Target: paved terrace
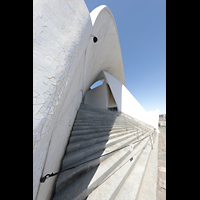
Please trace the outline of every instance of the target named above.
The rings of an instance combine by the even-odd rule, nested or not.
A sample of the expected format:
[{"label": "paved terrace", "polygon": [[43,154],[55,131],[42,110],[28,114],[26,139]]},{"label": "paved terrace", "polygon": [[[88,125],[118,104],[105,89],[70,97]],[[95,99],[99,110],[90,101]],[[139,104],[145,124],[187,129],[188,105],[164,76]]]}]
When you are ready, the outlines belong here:
[{"label": "paved terrace", "polygon": [[160,134],[159,132],[158,145],[158,174],[157,191],[157,200],[166,200],[166,129],[165,127],[161,127],[160,129],[159,127]]}]

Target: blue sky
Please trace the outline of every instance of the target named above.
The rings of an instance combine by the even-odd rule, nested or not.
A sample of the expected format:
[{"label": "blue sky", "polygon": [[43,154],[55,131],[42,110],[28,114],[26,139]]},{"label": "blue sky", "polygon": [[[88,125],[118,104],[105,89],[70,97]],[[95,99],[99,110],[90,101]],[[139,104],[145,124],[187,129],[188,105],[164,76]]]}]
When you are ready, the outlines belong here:
[{"label": "blue sky", "polygon": [[84,0],[90,12],[100,5],[107,5],[114,17],[117,26],[123,61],[126,87],[144,108],[146,110],[152,110],[159,109],[161,114],[166,114],[166,0],[93,0]]}]

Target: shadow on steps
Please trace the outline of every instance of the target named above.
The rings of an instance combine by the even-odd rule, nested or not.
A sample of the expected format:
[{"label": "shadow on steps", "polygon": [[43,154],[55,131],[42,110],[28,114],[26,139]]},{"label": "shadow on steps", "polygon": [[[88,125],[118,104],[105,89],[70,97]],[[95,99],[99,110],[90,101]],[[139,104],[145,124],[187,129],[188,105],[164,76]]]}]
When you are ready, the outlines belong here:
[{"label": "shadow on steps", "polygon": [[[106,144],[109,140],[109,136],[113,126],[119,114],[118,113],[96,107],[91,105],[81,104],[76,117],[70,136],[68,144],[67,143],[65,154],[63,158],[62,163],[60,170],[61,171],[67,168],[77,166],[77,167],[63,172],[58,175],[55,181],[54,188],[51,199],[62,199],[71,200],[75,198],[80,193],[85,190],[86,190],[101,162],[107,158],[98,158],[102,155],[106,148]],[[81,144],[76,150],[68,152],[68,147],[76,145],[79,143],[83,143],[84,137],[89,139],[84,139],[89,144],[86,146]],[[95,139],[92,137],[93,133],[97,139],[98,138],[97,142],[91,142],[91,146],[89,143],[90,140]],[[81,126],[87,126],[86,129],[77,129]],[[73,142],[72,141],[79,137],[83,139]],[[85,164],[80,165],[92,159],[94,160]],[[97,126],[102,127],[103,131],[100,128],[96,129]],[[125,128],[122,121],[121,127]],[[103,135],[103,141],[99,140]],[[84,130],[84,133],[80,132]],[[73,130],[75,134],[73,134]]]}]

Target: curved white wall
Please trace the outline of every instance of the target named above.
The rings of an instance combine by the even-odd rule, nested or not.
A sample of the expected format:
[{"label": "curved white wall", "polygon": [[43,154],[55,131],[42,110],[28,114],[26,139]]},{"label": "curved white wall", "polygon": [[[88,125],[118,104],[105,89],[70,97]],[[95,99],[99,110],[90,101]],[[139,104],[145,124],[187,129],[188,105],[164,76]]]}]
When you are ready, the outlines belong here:
[{"label": "curved white wall", "polygon": [[159,114],[159,110],[151,111],[146,111],[141,105],[135,98],[121,82],[108,73],[107,72],[103,72],[105,77],[106,82],[109,84],[112,93],[118,108],[118,111],[125,113],[148,124],[152,126],[158,130],[158,124]]},{"label": "curved white wall", "polygon": [[[100,79],[103,75],[103,69],[125,84],[122,58],[116,26],[112,15],[109,9],[105,6],[101,6],[94,10],[90,15],[84,1],[80,0],[69,1],[65,0],[48,0],[40,1],[34,0],[33,5],[33,100],[33,199],[49,199],[55,178],[47,179],[44,184],[39,182],[41,176],[50,173],[58,171],[62,158],[76,114],[85,93],[94,82]],[[98,38],[98,43],[93,43],[93,34]]]},{"label": "curved white wall", "polygon": [[[81,79],[84,67],[84,53],[92,28],[90,16],[84,1],[74,0],[76,1],[56,0],[48,0],[44,1],[34,1],[33,4],[33,83],[33,156],[33,200],[38,196],[38,199],[46,199],[49,195],[52,185],[52,180],[48,180],[43,184],[38,183],[42,174],[53,172],[57,171],[68,139],[69,133],[73,123],[76,112],[82,99],[81,86],[83,82]],[[38,188],[41,184],[40,191],[38,192]]]},{"label": "curved white wall", "polygon": [[[106,6],[100,6],[93,10],[90,14],[83,0],[75,0],[71,1],[63,0],[46,0],[40,1],[34,0],[33,5],[33,103],[33,199],[49,199],[50,197],[55,177],[49,178],[43,183],[39,182],[41,176],[58,171],[76,114],[84,95],[93,83],[106,77],[119,110],[129,114],[134,113],[135,117],[147,122],[152,113],[149,112],[149,116],[142,117],[146,112],[125,87],[124,71],[120,46],[117,30],[115,22],[111,12]],[[99,39],[95,44],[93,41],[93,35]],[[130,107],[135,111],[130,113]]]}]

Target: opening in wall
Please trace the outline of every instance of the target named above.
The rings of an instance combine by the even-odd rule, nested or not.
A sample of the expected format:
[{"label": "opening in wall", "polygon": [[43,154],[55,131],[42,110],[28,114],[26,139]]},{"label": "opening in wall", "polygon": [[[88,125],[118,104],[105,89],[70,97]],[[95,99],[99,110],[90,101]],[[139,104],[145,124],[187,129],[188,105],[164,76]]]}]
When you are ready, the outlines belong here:
[{"label": "opening in wall", "polygon": [[117,108],[118,107],[109,107],[108,110],[113,111],[118,111]]},{"label": "opening in wall", "polygon": [[92,85],[91,84],[90,89],[93,89],[103,84],[104,80],[101,80],[97,81]]},{"label": "opening in wall", "polygon": [[94,105],[107,109],[111,111],[118,111],[117,105],[112,93],[110,87],[106,81],[107,80],[101,79],[103,80],[96,81],[89,89],[85,94],[84,99],[84,103],[86,104],[90,104]]}]

